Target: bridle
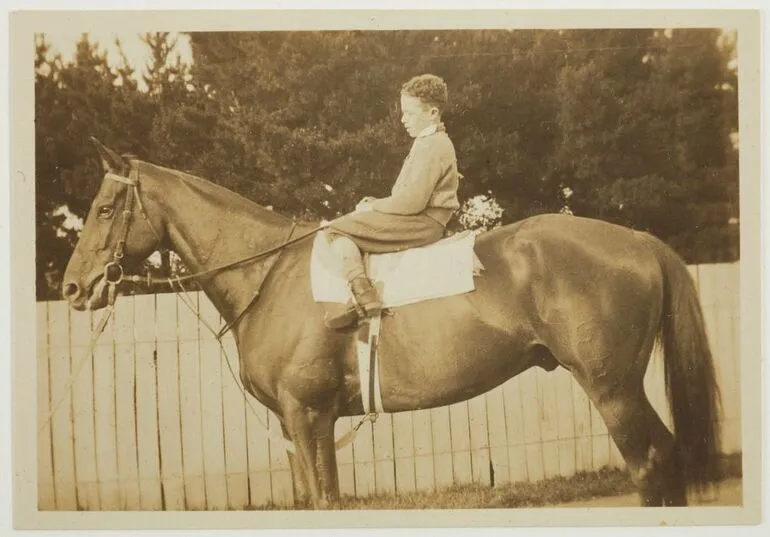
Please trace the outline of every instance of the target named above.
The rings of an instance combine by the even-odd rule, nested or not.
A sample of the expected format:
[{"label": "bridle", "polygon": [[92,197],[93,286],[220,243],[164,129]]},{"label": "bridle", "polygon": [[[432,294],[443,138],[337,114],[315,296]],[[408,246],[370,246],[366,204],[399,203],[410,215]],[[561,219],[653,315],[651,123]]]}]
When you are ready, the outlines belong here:
[{"label": "bridle", "polygon": [[[108,286],[108,305],[114,304],[117,285],[125,280],[137,284],[145,284],[149,287],[159,284],[169,284],[173,287],[180,287],[183,282],[213,275],[228,269],[253,261],[265,258],[275,253],[280,254],[286,247],[313,235],[328,226],[328,224],[321,225],[292,239],[297,224],[293,221],[286,240],[278,245],[249,256],[192,274],[163,278],[153,277],[148,268],[147,275],[130,275],[125,273],[122,263],[135,203],[142,217],[151,229],[157,240],[156,250],[160,246],[162,239],[160,234],[153,224],[141,200],[139,174],[138,168],[132,160],[128,177],[109,172],[105,173],[105,178],[127,185],[126,200],[118,233],[119,238],[111,259],[104,267],[104,281]],[[219,331],[217,338],[221,338],[246,312],[256,301],[260,292],[261,283],[267,279],[278,259],[277,255],[269,265],[254,296],[244,309],[235,318]]]},{"label": "bridle", "polygon": [[[125,253],[126,243],[133,213],[133,204],[135,200],[141,215],[152,231],[157,241],[156,250],[162,241],[161,237],[149,217],[141,200],[139,188],[139,174],[136,166],[132,165],[128,178],[108,171],[105,175],[105,178],[127,185],[126,200],[122,214],[121,227],[118,233],[119,238],[112,256],[112,260],[106,263],[104,267],[104,282],[113,289],[123,281],[125,274],[122,263]],[[110,295],[110,300],[114,302],[114,290]]]}]

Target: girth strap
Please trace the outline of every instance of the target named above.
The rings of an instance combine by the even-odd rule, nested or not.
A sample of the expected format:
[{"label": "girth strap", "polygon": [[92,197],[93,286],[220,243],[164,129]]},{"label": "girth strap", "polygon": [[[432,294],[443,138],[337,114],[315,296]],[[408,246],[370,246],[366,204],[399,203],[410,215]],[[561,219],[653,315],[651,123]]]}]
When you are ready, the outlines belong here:
[{"label": "girth strap", "polygon": [[384,412],[380,385],[379,366],[378,362],[379,356],[379,336],[381,324],[381,312],[360,326],[358,332],[357,349],[361,398],[365,414],[375,414]]}]

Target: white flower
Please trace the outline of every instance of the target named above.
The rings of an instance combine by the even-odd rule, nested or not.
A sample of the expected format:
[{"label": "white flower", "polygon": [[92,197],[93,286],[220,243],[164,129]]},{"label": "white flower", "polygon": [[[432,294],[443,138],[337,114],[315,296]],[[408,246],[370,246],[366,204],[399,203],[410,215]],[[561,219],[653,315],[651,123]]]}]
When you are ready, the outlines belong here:
[{"label": "white flower", "polygon": [[501,219],[504,211],[494,198],[488,195],[478,195],[466,200],[460,210],[459,222],[465,228],[480,231],[485,231],[493,228],[499,225]]}]

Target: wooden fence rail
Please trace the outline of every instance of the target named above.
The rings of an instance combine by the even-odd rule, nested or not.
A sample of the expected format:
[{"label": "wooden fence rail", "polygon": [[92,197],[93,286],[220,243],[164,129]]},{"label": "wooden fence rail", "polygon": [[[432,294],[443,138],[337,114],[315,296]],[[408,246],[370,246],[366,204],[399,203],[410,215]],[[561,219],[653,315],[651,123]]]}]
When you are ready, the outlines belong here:
[{"label": "wooden fence rail", "polygon": [[[113,317],[71,390],[65,388],[73,366],[87,351],[92,329],[102,314],[72,312],[64,302],[38,303],[37,333],[38,413],[42,422],[54,401],[65,395],[64,402],[38,438],[38,497],[40,510],[220,510],[294,501],[287,457],[279,445],[269,442],[251,408],[246,404],[217,343],[202,322],[218,326],[221,318],[203,294],[193,293],[189,296],[203,313],[200,321],[172,293],[119,298]],[[432,489],[456,483],[498,484],[572,475],[576,472],[624,465],[595,408],[568,372],[561,368],[549,373],[534,368],[483,395],[455,405],[428,410],[381,415],[375,425],[365,424],[352,444],[337,452],[342,493],[359,496]],[[740,398],[739,264],[690,266],[699,290],[723,399],[723,453],[741,451]],[[655,354],[645,381],[650,400],[670,427],[660,357]],[[276,428],[275,417],[252,399],[260,419]],[[237,353],[231,336],[223,340],[237,374]],[[337,425],[337,437],[348,431],[358,418],[342,418]]]}]

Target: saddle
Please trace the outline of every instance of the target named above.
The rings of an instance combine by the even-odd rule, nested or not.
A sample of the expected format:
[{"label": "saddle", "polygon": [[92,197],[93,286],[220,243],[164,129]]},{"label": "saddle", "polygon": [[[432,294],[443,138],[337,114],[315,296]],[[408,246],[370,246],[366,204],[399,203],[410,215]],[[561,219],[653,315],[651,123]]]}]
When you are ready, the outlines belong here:
[{"label": "saddle", "polygon": [[[475,234],[467,231],[449,236],[429,245],[397,252],[380,254],[366,254],[363,258],[367,274],[379,291],[384,308],[394,308],[427,300],[467,293],[475,290],[474,277],[480,274],[483,267],[474,250]],[[351,299],[347,281],[339,274],[337,259],[323,234],[317,234],[313,246],[310,269],[312,294],[315,301],[321,303],[345,304]]]}]

